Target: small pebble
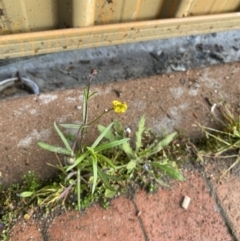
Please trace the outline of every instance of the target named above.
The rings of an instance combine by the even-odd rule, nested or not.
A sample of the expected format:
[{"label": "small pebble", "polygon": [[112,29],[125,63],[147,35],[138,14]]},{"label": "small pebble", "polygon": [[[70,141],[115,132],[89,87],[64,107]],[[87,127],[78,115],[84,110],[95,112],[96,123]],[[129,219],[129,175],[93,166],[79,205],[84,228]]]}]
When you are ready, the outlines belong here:
[{"label": "small pebble", "polygon": [[185,66],[182,64],[170,64],[171,69],[175,71],[186,71],[186,66]]},{"label": "small pebble", "polygon": [[137,213],[137,217],[140,217],[141,215],[141,211],[138,211]]},{"label": "small pebble", "polygon": [[128,134],[131,134],[131,130],[128,126],[125,130]]},{"label": "small pebble", "polygon": [[183,207],[181,208],[188,209],[189,203],[190,205],[191,198],[189,196],[185,196],[181,206]]},{"label": "small pebble", "polygon": [[77,106],[75,107],[77,110],[81,110],[81,106]]}]

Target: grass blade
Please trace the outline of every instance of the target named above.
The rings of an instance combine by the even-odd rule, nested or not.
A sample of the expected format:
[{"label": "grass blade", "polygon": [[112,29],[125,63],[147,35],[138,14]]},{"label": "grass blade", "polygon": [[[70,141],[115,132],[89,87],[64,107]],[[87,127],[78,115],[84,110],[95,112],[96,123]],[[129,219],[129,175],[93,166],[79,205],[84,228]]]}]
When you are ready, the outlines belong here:
[{"label": "grass blade", "polygon": [[65,146],[67,150],[71,151],[71,148],[67,140],[63,134],[58,127],[55,121],[54,123],[54,127],[61,139]]},{"label": "grass blade", "polygon": [[68,129],[78,129],[84,124],[60,124],[60,126],[61,126]]},{"label": "grass blade", "polygon": [[96,188],[98,176],[97,173],[97,157],[94,149],[90,147],[87,147],[87,148],[91,154],[90,158],[92,162],[93,174],[93,179],[92,194],[93,194]]},{"label": "grass blade", "polygon": [[53,146],[43,142],[38,142],[38,146],[48,151],[60,154],[69,155],[71,155],[71,151],[68,150],[64,148],[60,147]]},{"label": "grass blade", "polygon": [[86,112],[88,112],[87,108],[88,100],[89,90],[89,86],[87,86],[84,88],[83,101],[83,113],[82,111],[83,117],[83,121],[85,125],[87,122],[88,113]]},{"label": "grass blade", "polygon": [[178,169],[177,170],[176,164],[173,163],[168,161],[168,160],[163,161],[165,162],[159,162],[155,161],[151,163],[153,167],[155,167],[161,169],[164,173],[165,174],[173,178],[174,179],[181,180],[179,181],[184,181],[184,178]]},{"label": "grass blade", "polygon": [[90,154],[87,152],[86,152],[84,153],[79,157],[75,160],[74,164],[68,167],[66,171],[68,172],[69,171],[75,167],[80,163],[81,163],[81,161],[85,159],[87,156],[88,155]]},{"label": "grass blade", "polygon": [[99,145],[99,146],[95,148],[95,152],[103,151],[104,150],[115,147],[115,146],[122,145],[122,144],[127,142],[129,139],[130,138],[125,138],[123,139],[114,141],[107,143],[103,143],[105,144]]},{"label": "grass blade", "polygon": [[115,190],[110,184],[108,180],[107,175],[103,172],[102,172],[101,168],[97,166],[97,168],[98,174],[101,179],[106,187],[112,191],[116,191]]},{"label": "grass blade", "polygon": [[97,153],[96,155],[98,159],[100,159],[104,161],[111,167],[115,169],[116,167],[112,162],[110,159],[105,156],[101,154],[99,154]]},{"label": "grass blade", "polygon": [[77,171],[77,192],[78,206],[79,211],[81,211],[81,173],[79,168]]},{"label": "grass blade", "polygon": [[93,156],[91,156],[92,161],[93,173],[93,179],[92,194],[93,194],[96,188],[98,176],[97,173],[97,158],[96,158]]},{"label": "grass blade", "polygon": [[91,147],[94,148],[97,146],[107,133],[111,128],[113,124],[113,122],[109,124],[105,129],[99,136],[92,145]]},{"label": "grass blade", "polygon": [[[115,135],[114,137],[114,135],[110,129],[105,135],[104,138],[105,138],[111,142],[112,141],[116,140],[117,139]],[[98,125],[98,129],[101,134],[106,128],[107,127],[101,126],[103,125]]]},{"label": "grass blade", "polygon": [[160,141],[158,143],[149,154],[150,155],[156,154],[157,153],[162,150],[162,149],[170,144],[173,140],[177,134],[177,132],[174,132],[167,135],[167,136]]},{"label": "grass blade", "polygon": [[97,91],[92,92],[90,95],[89,93],[88,99],[89,99],[95,95],[96,93],[97,95]]}]

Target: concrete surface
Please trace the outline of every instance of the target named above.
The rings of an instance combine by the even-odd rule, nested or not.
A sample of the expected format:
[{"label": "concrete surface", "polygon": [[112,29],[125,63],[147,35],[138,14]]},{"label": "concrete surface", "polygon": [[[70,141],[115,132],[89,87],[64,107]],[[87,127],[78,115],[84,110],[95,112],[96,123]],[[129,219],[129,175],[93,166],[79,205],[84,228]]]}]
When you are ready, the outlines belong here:
[{"label": "concrete surface", "polygon": [[[186,182],[176,182],[171,190],[160,189],[156,195],[148,195],[139,191],[132,201],[124,197],[114,199],[109,210],[103,210],[96,205],[81,214],[77,212],[69,212],[56,217],[52,220],[41,220],[37,222],[32,219],[28,220],[21,219],[11,231],[11,240],[41,240],[48,241],[85,240],[209,240],[240,240],[239,223],[240,212],[238,207],[240,198],[239,187],[239,170],[220,183],[210,178],[212,170],[190,169],[183,169],[183,174],[187,178]],[[144,114],[147,120],[147,124],[159,133],[163,130],[171,131],[177,129],[189,134],[192,139],[200,138],[200,131],[197,127],[196,122],[208,125],[215,125],[209,112],[211,106],[207,103],[206,98],[212,103],[217,103],[225,98],[236,110],[239,106],[240,83],[239,79],[240,63],[233,63],[184,72],[154,76],[148,78],[94,86],[92,90],[98,90],[98,95],[91,100],[90,119],[110,105],[112,99],[125,100],[128,104],[129,108],[126,114],[119,116],[113,113],[106,116],[101,120],[101,124],[107,124],[112,118],[117,118],[123,122],[125,127],[129,126],[134,129],[139,118]],[[28,170],[35,170],[40,177],[44,178],[52,173],[46,163],[55,161],[54,156],[37,147],[37,141],[41,140],[53,144],[60,144],[53,130],[52,124],[55,119],[58,123],[79,121],[82,111],[75,107],[81,106],[82,88],[79,89],[60,91],[17,99],[1,100],[0,105],[0,146],[1,150],[0,181],[4,183],[19,181],[20,176]],[[191,203],[187,210],[182,209],[181,204],[185,195],[191,196]],[[95,128],[89,135],[88,141],[92,140],[96,134]],[[213,164],[214,169],[218,169],[217,163]]]}]

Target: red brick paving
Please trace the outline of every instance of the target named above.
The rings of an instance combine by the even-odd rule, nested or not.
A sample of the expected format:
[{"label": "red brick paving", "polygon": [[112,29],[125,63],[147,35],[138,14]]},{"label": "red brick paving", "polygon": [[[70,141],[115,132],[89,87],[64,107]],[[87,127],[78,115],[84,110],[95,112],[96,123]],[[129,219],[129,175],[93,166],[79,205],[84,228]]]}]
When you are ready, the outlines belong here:
[{"label": "red brick paving", "polygon": [[239,241],[240,239],[240,178],[239,176],[234,178],[230,178],[222,183],[223,184],[218,184],[214,183],[215,189],[221,203],[223,209],[230,224],[233,228],[233,232]]},{"label": "red brick paving", "polygon": [[[229,241],[233,239],[226,226],[226,224],[220,212],[220,208],[211,195],[202,175],[195,171],[189,171],[184,173],[187,178],[186,182],[176,182],[174,186],[170,189],[165,189],[161,188],[156,194],[146,194],[143,190],[137,193],[133,202],[123,196],[113,200],[109,209],[105,210],[96,205],[81,213],[75,211],[67,212],[55,218],[51,224],[43,231],[43,226],[33,221],[27,221],[21,220],[13,229],[11,233],[11,241],[70,241],[81,240],[88,241],[101,240],[106,241],[110,240],[139,241],[156,241],[163,240],[174,241],[178,240]],[[227,193],[230,183],[217,187],[217,191],[225,207],[235,228],[239,233],[239,214],[238,210],[239,196],[238,192],[240,184],[239,179],[236,179],[236,183],[232,183],[236,189],[236,196],[232,196],[231,200],[227,198]],[[191,201],[187,210],[182,208],[181,204],[185,195],[191,196]],[[41,234],[45,232],[45,239]]]},{"label": "red brick paving", "polygon": [[14,226],[14,227],[11,234],[10,241],[44,241],[41,231],[41,225],[40,225],[32,220],[26,221],[22,219]]},{"label": "red brick paving", "polygon": [[[170,241],[183,240],[202,240],[206,241],[221,240],[223,241],[232,240],[230,236],[223,220],[218,211],[217,206],[213,198],[209,194],[208,189],[202,177],[196,172],[192,172],[187,175],[187,181],[175,184],[174,188],[167,190],[161,189],[157,194],[149,195],[142,191],[136,197],[136,203],[141,213],[141,217],[148,236],[150,241],[166,240]],[[192,199],[187,210],[184,210],[181,206],[181,204],[185,195],[187,195]]]},{"label": "red brick paving", "polygon": [[110,241],[117,240],[115,241],[130,240],[134,240],[139,241],[144,240],[142,231],[139,225],[135,210],[133,205],[130,200],[123,197],[120,197],[112,201],[111,208],[104,210],[98,206],[93,207],[88,209],[85,213],[81,215],[77,212],[70,212],[61,216],[56,218],[50,228],[48,232],[50,241],[74,241],[79,240],[92,241],[99,240]]}]

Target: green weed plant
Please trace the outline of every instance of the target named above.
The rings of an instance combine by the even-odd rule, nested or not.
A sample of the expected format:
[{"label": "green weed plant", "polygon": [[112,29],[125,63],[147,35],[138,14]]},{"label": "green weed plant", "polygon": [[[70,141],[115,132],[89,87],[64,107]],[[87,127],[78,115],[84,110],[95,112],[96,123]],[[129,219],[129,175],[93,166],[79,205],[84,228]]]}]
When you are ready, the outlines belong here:
[{"label": "green weed plant", "polygon": [[[216,158],[235,158],[234,162],[228,169],[224,171],[220,178],[224,177],[230,170],[240,162],[240,115],[235,115],[230,106],[224,100],[218,108],[215,104],[212,108],[212,113],[214,117],[222,126],[220,130],[203,126],[199,124],[200,127],[205,134],[206,138],[206,146],[203,150],[198,153],[201,158],[205,156],[212,156]],[[219,117],[215,114],[215,110],[217,107],[220,112],[221,116]]]},{"label": "green weed plant", "polygon": [[[99,202],[107,209],[110,199],[123,193],[126,192],[128,185],[135,183],[153,192],[159,184],[164,185],[163,177],[167,176],[178,180],[183,181],[184,179],[175,162],[165,150],[170,144],[177,136],[176,132],[167,135],[162,139],[145,127],[145,117],[141,118],[138,124],[137,130],[134,136],[129,135],[129,131],[125,130],[120,122],[114,120],[107,126],[98,125],[99,135],[91,145],[86,145],[85,140],[88,129],[98,122],[102,116],[112,110],[118,113],[124,113],[127,109],[127,103],[116,100],[112,102],[112,108],[103,110],[101,114],[89,122],[88,117],[89,101],[97,92],[90,93],[90,87],[93,79],[97,72],[93,71],[87,85],[84,89],[83,98],[83,103],[82,120],[80,124],[58,124],[54,122],[54,128],[62,142],[63,146],[56,146],[43,142],[38,142],[38,146],[48,151],[55,153],[57,164],[51,166],[57,170],[57,177],[44,182],[40,182],[33,171],[23,176],[23,180],[22,184],[13,185],[6,189],[0,186],[1,195],[0,202],[2,209],[0,209],[0,225],[4,223],[4,232],[0,233],[2,239],[7,241],[7,233],[12,225],[21,215],[26,219],[30,218],[29,210],[33,211],[42,208],[46,210],[54,210],[55,207],[73,208],[80,211],[88,207],[94,202]],[[71,129],[75,129],[76,135],[71,137],[63,128],[67,130]]]}]

